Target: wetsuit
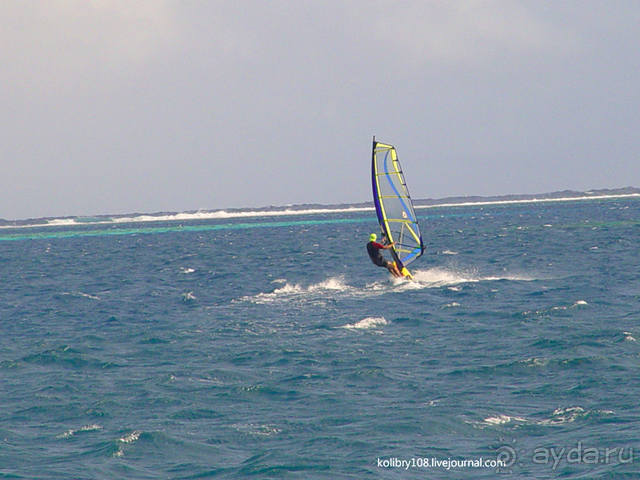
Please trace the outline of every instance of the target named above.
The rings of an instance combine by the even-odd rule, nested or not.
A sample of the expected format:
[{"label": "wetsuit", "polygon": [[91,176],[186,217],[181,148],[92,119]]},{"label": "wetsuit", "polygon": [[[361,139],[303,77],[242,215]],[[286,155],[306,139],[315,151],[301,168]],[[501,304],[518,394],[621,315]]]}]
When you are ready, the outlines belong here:
[{"label": "wetsuit", "polygon": [[381,244],[373,241],[367,242],[367,251],[370,258],[374,264],[381,267],[387,267],[387,262],[382,255],[382,251],[385,247]]}]

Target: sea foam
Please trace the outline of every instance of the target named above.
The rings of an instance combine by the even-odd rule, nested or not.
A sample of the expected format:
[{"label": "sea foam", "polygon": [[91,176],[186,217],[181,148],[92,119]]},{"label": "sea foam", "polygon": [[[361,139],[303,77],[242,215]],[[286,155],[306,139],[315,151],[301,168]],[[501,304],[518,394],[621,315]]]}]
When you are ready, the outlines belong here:
[{"label": "sea foam", "polygon": [[387,320],[383,317],[367,317],[355,323],[351,324],[347,324],[340,327],[341,328],[356,330],[378,329],[388,324]]}]

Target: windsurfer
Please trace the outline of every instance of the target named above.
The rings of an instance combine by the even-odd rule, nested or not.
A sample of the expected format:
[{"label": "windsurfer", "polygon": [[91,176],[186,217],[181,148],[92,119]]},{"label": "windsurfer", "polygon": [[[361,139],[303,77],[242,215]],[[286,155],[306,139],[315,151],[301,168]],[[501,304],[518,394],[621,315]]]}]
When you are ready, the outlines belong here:
[{"label": "windsurfer", "polygon": [[395,242],[386,245],[377,242],[377,235],[373,233],[369,236],[369,241],[366,246],[368,254],[373,263],[378,266],[387,268],[390,273],[395,277],[402,277],[402,276],[395,262],[387,261],[383,256],[381,250],[391,249]]}]

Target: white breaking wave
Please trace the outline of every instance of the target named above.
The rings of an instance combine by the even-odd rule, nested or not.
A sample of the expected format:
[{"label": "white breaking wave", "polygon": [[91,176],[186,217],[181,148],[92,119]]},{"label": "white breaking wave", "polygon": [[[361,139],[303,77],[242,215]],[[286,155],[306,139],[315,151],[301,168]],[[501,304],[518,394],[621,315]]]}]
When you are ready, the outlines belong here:
[{"label": "white breaking wave", "polygon": [[275,279],[272,283],[280,284],[285,283],[282,287],[276,288],[273,292],[262,293],[252,296],[245,296],[238,300],[242,301],[248,301],[261,304],[274,302],[280,300],[288,300],[307,297],[310,298],[317,297],[320,293],[323,297],[327,292],[338,293],[349,293],[353,295],[358,295],[358,288],[346,284],[342,276],[331,277],[323,281],[305,287],[298,284],[290,284],[284,279]]},{"label": "white breaking wave", "polygon": [[531,357],[524,360],[520,360],[518,363],[527,367],[532,367],[530,368],[539,367],[543,367],[549,364],[549,360],[545,358],[533,357]]},{"label": "white breaking wave", "polygon": [[190,291],[182,294],[182,301],[185,302],[191,302],[197,299],[196,298],[196,297],[192,291]]},{"label": "white breaking wave", "polygon": [[607,199],[640,197],[640,194],[635,193],[633,194],[598,195],[596,196],[567,197],[555,198],[543,198],[504,200],[495,200],[453,203],[433,205],[429,205],[415,206],[415,209],[424,208],[443,207],[471,206],[516,204],[539,203],[568,202],[573,201],[581,201],[599,199]]},{"label": "white breaking wave", "polygon": [[577,418],[584,417],[587,413],[583,408],[579,406],[572,406],[574,407],[560,408],[555,409],[551,418],[542,420],[536,423],[542,425],[557,425],[574,422]]},{"label": "white breaking wave", "polygon": [[347,324],[340,327],[341,328],[356,330],[369,329],[376,329],[388,324],[387,320],[383,317],[367,317],[353,324]]},{"label": "white breaking wave", "polygon": [[524,418],[515,416],[510,416],[501,414],[493,417],[488,417],[483,420],[483,423],[489,425],[500,425],[515,422],[525,423],[528,421]]},{"label": "white breaking wave", "polygon": [[372,211],[373,207],[347,207],[345,208],[322,208],[304,209],[298,210],[294,209],[290,209],[263,211],[248,211],[228,212],[224,210],[212,211],[202,211],[191,213],[180,213],[165,215],[143,215],[128,217],[118,217],[113,219],[113,222],[118,223],[150,222],[155,221],[179,221],[240,218],[267,217],[292,216],[333,213],[344,213]]},{"label": "white breaking wave", "polygon": [[239,432],[259,437],[267,437],[275,435],[281,433],[281,429],[273,425],[269,424],[234,424],[231,426]]},{"label": "white breaking wave", "polygon": [[[532,277],[520,275],[488,276],[482,276],[475,273],[462,272],[440,268],[413,271],[413,281],[400,278],[395,278],[390,275],[386,276],[384,280],[379,280],[361,287],[350,285],[346,282],[343,276],[331,277],[323,281],[305,286],[298,283],[290,283],[285,279],[276,279],[271,282],[281,286],[270,292],[265,292],[250,296],[241,297],[235,301],[263,304],[302,300],[317,301],[321,302],[331,297],[367,298],[392,293],[398,293],[433,288],[447,287],[458,292],[460,288],[454,286],[466,283],[503,280],[520,281],[532,281],[537,279]],[[456,303],[448,306],[458,306]]]},{"label": "white breaking wave", "polygon": [[263,210],[228,212],[224,210],[189,212],[166,214],[146,214],[99,219],[92,219],[89,223],[81,218],[65,218],[46,220],[42,223],[14,226],[16,225],[1,226],[0,228],[22,228],[56,226],[67,226],[111,224],[184,221],[211,220],[242,218],[297,216],[320,214],[351,213],[373,211],[374,207],[356,207],[334,208],[323,208],[301,209]]},{"label": "white breaking wave", "polygon": [[443,305],[443,308],[452,308],[461,306],[460,303],[456,302],[453,302]]},{"label": "white breaking wave", "polygon": [[100,297],[86,293],[78,291],[76,292],[63,292],[62,295],[65,295],[77,297],[82,297],[91,299],[96,300],[100,300]]},{"label": "white breaking wave", "polygon": [[462,283],[475,282],[479,281],[477,276],[469,273],[461,272],[436,267],[434,268],[419,270],[415,270],[412,274],[414,279],[414,283],[436,286],[454,285]]},{"label": "white breaking wave", "polygon": [[322,302],[329,298],[341,297],[362,298],[377,296],[393,292],[399,292],[412,289],[422,289],[429,286],[401,279],[395,279],[390,276],[385,280],[381,280],[368,284],[363,287],[357,287],[346,283],[343,276],[337,276],[306,286],[296,283],[290,283],[283,279],[271,282],[278,284],[285,284],[271,292],[260,293],[256,295],[242,297],[235,301],[246,301],[259,304],[265,304],[277,302],[297,301],[302,300],[314,302]]},{"label": "white breaking wave", "polygon": [[124,446],[128,444],[132,444],[136,442],[139,438],[142,432],[136,430],[122,437],[117,440],[118,447],[117,451],[112,455],[115,457],[120,457],[124,456]]},{"label": "white breaking wave", "polygon": [[104,427],[96,424],[92,424],[83,426],[78,429],[71,429],[56,437],[57,438],[69,438],[73,436],[77,433],[84,432],[88,432],[93,431],[100,430]]},{"label": "white breaking wave", "polygon": [[[91,218],[90,222],[81,217],[44,220],[43,223],[24,225],[12,225],[0,226],[0,228],[22,228],[56,226],[92,225],[120,223],[164,222],[219,219],[291,216],[298,216],[316,214],[326,214],[364,212],[374,211],[373,207],[328,207],[321,208],[297,209],[288,208],[272,210],[257,210],[235,211],[229,212],[225,210],[188,212],[165,214],[147,214],[126,216],[111,218]],[[421,209],[432,209],[453,207],[518,204],[526,204],[579,201],[605,199],[628,198],[639,198],[640,194],[628,194],[606,195],[591,196],[513,200],[496,200],[418,205],[414,206],[416,210]]]},{"label": "white breaking wave", "polygon": [[475,272],[469,272],[452,270],[435,267],[430,269],[422,270],[417,270],[412,273],[414,278],[414,283],[421,285],[434,287],[455,285],[465,283],[472,283],[486,281],[497,281],[501,280],[520,281],[532,281],[537,279],[530,276],[522,275],[486,276],[479,275]]},{"label": "white breaking wave", "polygon": [[589,304],[585,301],[583,300],[577,300],[573,305],[569,306],[555,306],[550,309],[553,310],[566,310],[570,308],[575,308],[581,306],[585,306]]},{"label": "white breaking wave", "polygon": [[513,416],[502,414],[487,417],[480,422],[467,422],[482,428],[489,426],[512,424],[529,425],[552,426],[562,425],[567,423],[571,423],[594,414],[599,415],[610,415],[614,413],[612,410],[586,410],[582,407],[578,406],[572,406],[564,408],[559,408],[555,409],[549,418],[537,419],[533,419],[517,416]]},{"label": "white breaking wave", "polygon": [[69,218],[63,218],[59,219],[54,219],[49,221],[46,225],[55,226],[57,226],[78,225],[79,224],[75,219]]},{"label": "white breaking wave", "polygon": [[134,431],[129,434],[125,436],[120,438],[118,441],[124,443],[132,443],[138,440],[141,433],[140,431]]}]

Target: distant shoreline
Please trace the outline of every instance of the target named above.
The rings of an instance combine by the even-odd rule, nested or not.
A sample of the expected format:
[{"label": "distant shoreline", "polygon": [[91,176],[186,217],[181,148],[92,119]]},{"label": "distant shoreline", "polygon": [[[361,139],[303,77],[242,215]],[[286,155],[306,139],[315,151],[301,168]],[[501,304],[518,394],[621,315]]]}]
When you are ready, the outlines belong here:
[{"label": "distant shoreline", "polygon": [[[261,207],[257,208],[233,208],[213,210],[178,212],[135,213],[112,215],[49,217],[18,220],[8,220],[0,219],[0,228],[53,227],[99,224],[114,224],[168,221],[185,221],[250,217],[299,215],[367,211],[374,210],[372,202],[341,204],[305,204]],[[505,195],[493,196],[460,196],[437,199],[414,199],[414,205],[416,209],[447,207],[494,205],[506,204],[580,201],[596,199],[607,199],[640,197],[640,188],[631,187],[616,189],[602,189],[583,192],[569,190],[540,194]]]}]

